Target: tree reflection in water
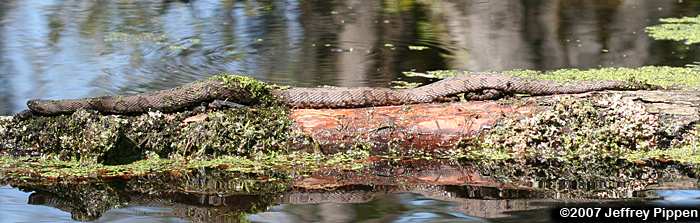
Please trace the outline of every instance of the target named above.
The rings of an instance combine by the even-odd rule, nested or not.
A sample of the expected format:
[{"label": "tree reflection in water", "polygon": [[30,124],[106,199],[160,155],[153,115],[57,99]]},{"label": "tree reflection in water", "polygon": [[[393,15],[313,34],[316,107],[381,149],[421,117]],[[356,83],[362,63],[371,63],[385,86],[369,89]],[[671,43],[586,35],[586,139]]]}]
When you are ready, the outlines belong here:
[{"label": "tree reflection in water", "polygon": [[140,92],[171,87],[225,71],[246,73],[263,80],[301,86],[331,85],[344,86],[387,86],[391,80],[404,78],[400,72],[443,69],[490,70],[524,69],[589,68],[603,66],[682,65],[697,61],[697,48],[674,43],[653,41],[643,31],[643,27],[658,23],[658,18],[697,14],[699,3],[692,1],[604,1],[594,0],[572,1],[554,0],[532,1],[419,1],[411,0],[389,1],[260,1],[208,0],[186,1],[56,1],[29,0],[25,1],[3,1],[0,6],[0,112],[5,114],[21,110],[29,98],[72,98],[108,94]]}]

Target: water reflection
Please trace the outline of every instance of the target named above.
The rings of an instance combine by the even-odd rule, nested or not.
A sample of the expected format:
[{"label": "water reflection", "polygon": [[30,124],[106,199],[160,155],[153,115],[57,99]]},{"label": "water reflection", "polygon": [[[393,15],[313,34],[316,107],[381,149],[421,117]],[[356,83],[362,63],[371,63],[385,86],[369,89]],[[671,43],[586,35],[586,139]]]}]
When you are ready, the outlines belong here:
[{"label": "water reflection", "polygon": [[[36,192],[27,193],[8,187],[0,187],[0,193],[4,194],[0,201],[0,214],[7,220],[14,222],[60,221],[69,222],[77,220],[170,222],[238,222],[242,221],[259,222],[522,222],[525,218],[529,222],[550,222],[550,208],[559,205],[572,205],[579,202],[592,202],[589,200],[571,201],[513,199],[489,200],[465,198],[442,192],[438,189],[421,191],[416,193],[402,192],[397,193],[357,191],[308,193],[309,192],[295,192],[278,196],[236,195],[200,195],[184,193],[170,193],[154,195],[122,191],[114,191],[103,185],[81,186],[77,189],[82,191],[45,192],[42,188],[35,188]],[[628,206],[635,205],[698,205],[700,194],[698,189],[676,190],[651,190],[646,192],[658,196],[652,200],[595,201],[590,204],[599,205],[603,204]],[[95,218],[82,215],[88,213],[70,208],[83,203],[100,206],[101,202],[83,199],[77,203],[69,197],[87,192],[95,196],[96,200],[113,199],[126,199],[117,208],[106,210]],[[304,199],[309,196],[322,199],[313,201]]]},{"label": "water reflection", "polygon": [[[6,187],[2,188],[4,194],[10,194],[13,199],[3,201],[4,206],[0,206],[0,212],[12,222],[20,222],[28,216],[32,216],[33,221],[46,221],[97,220],[101,221],[116,220],[124,221],[135,220],[162,221],[225,222],[251,221],[256,222],[446,222],[485,222],[484,218],[506,217],[504,212],[540,209],[546,207],[529,200],[481,200],[440,195],[440,189],[415,193],[404,192],[390,193],[383,191],[292,192],[277,196],[259,195],[206,195],[194,193],[161,193],[153,195],[124,190],[118,190],[102,184],[93,185],[74,185],[73,189],[57,187],[49,188],[36,187],[23,189],[32,193],[25,193]],[[93,199],[78,198],[89,194]],[[305,199],[310,196],[317,199],[312,201]],[[14,210],[19,215],[10,214]],[[35,216],[34,212],[43,212]],[[122,207],[110,209],[109,207]]]},{"label": "water reflection", "polygon": [[376,196],[373,200],[363,203],[327,203],[305,204],[287,204],[275,206],[264,212],[251,215],[247,218],[253,222],[407,222],[487,222],[480,218],[466,215],[455,209],[456,205],[452,202],[431,199],[419,194],[409,193],[399,193],[397,194],[387,194]]},{"label": "water reflection", "polygon": [[[204,168],[181,172],[170,171],[139,176],[123,176],[67,181],[57,181],[42,179],[17,179],[10,177],[1,179],[0,185],[7,184],[29,193],[23,193],[8,187],[0,187],[0,216],[10,216],[10,222],[23,221],[30,215],[32,220],[63,221],[69,219],[86,221],[150,219],[148,221],[170,221],[174,219],[196,222],[237,222],[247,220],[262,222],[422,222],[428,221],[471,222],[483,222],[483,219],[503,221],[522,219],[546,221],[549,215],[540,214],[548,208],[564,202],[592,201],[583,198],[600,198],[595,202],[603,202],[602,198],[614,198],[619,202],[636,202],[663,198],[671,202],[678,202],[678,198],[697,201],[698,191],[687,190],[683,191],[677,188],[697,188],[697,180],[678,176],[674,173],[665,174],[648,168],[638,169],[650,176],[657,176],[656,180],[632,180],[623,182],[607,181],[604,177],[586,178],[599,184],[561,184],[564,180],[548,190],[500,183],[490,185],[485,177],[472,183],[455,183],[458,170],[445,166],[428,166],[406,169],[404,174],[388,177],[379,177],[375,175],[358,176],[356,183],[351,176],[337,181],[326,181],[325,187],[311,183],[331,179],[323,176],[300,179],[282,178],[268,182],[271,173],[242,173],[214,168]],[[656,187],[645,187],[652,182],[662,182]],[[569,179],[574,183],[583,179]]]},{"label": "water reflection", "polygon": [[[129,222],[133,221],[146,222],[237,222],[241,221],[260,222],[446,222],[486,222],[480,218],[469,216],[459,212],[453,202],[436,200],[412,193],[399,193],[378,195],[374,199],[360,203],[345,203],[327,202],[304,204],[283,204],[267,207],[258,213],[245,214],[251,210],[242,207],[223,205],[208,205],[201,203],[169,203],[166,198],[162,199],[148,198],[134,198],[126,207],[112,209],[105,212],[97,219],[91,219],[105,222],[114,221]],[[40,221],[55,222],[74,222],[70,210],[63,210],[58,197],[46,194],[42,202],[31,201],[43,195],[35,193],[30,194],[6,187],[1,187],[2,194],[9,194],[12,199],[4,198],[0,211],[4,219],[13,222],[36,222]],[[261,203],[253,200],[256,204]]]},{"label": "water reflection", "polygon": [[543,70],[570,67],[586,68],[604,66],[681,65],[698,60],[697,48],[674,43],[652,41],[643,32],[643,27],[657,23],[658,18],[698,14],[699,2],[670,0],[648,1],[627,0],[611,1],[592,0],[484,1],[425,1],[403,0],[365,1],[355,0],[337,1],[253,0],[139,1],[111,1],[11,0],[0,2],[0,113],[16,112],[24,108],[25,101],[31,98],[69,98],[121,93],[130,93],[170,87],[225,71],[246,73],[263,80],[302,86],[328,85],[351,86],[386,86],[390,80],[399,78],[402,71],[419,71],[440,69],[499,70],[522,68]]}]

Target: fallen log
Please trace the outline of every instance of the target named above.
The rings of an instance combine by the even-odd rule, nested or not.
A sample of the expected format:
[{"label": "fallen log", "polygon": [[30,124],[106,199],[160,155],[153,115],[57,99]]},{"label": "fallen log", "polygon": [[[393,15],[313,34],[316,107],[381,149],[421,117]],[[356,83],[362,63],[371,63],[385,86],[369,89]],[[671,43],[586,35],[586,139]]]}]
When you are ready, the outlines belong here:
[{"label": "fallen log", "polygon": [[[147,194],[181,204],[190,204],[194,201],[209,201],[202,205],[238,207],[236,201],[259,198],[261,208],[276,203],[367,202],[374,193],[415,192],[431,197],[469,203],[461,208],[470,213],[476,208],[472,199],[633,198],[635,193],[665,181],[676,182],[697,176],[700,156],[697,152],[700,91],[608,91],[583,94],[509,98],[496,101],[476,101],[349,109],[312,109],[248,108],[219,111],[194,111],[168,114],[153,112],[137,116],[105,115],[83,110],[73,114],[20,120],[7,117],[0,121],[0,162],[0,183],[38,192],[30,202],[57,207],[72,212],[74,219],[93,220],[108,209],[139,198],[119,196]],[[84,199],[101,193],[110,193],[100,199]],[[243,205],[243,212],[258,212],[255,208]],[[483,201],[480,205],[489,206],[501,203]],[[143,199],[144,203],[158,203],[158,200]],[[474,212],[484,216],[494,216],[499,214]],[[690,187],[697,187],[697,180],[690,180]],[[204,214],[219,209],[201,209]],[[118,188],[104,185],[123,185]]]},{"label": "fallen log", "polygon": [[[184,200],[173,196],[173,201],[187,204],[197,199],[211,201],[213,205],[236,206],[238,200],[259,197],[263,207],[270,203],[343,202],[365,202],[372,197],[367,193],[352,193],[354,187],[376,192],[421,192],[423,188],[441,188],[423,191],[427,197],[452,192],[463,198],[559,198],[632,198],[636,192],[670,181],[670,188],[697,187],[697,180],[692,179],[699,173],[700,156],[698,152],[700,92],[688,88],[677,91],[608,91],[579,94],[529,97],[517,96],[494,101],[472,101],[349,109],[292,109],[276,106],[262,106],[219,110],[199,109],[172,113],[152,112],[136,115],[106,115],[84,109],[71,114],[23,119],[0,117],[0,183],[40,192],[34,201],[74,212],[74,219],[94,219],[104,211],[130,200],[119,195],[149,194],[159,198],[174,194],[184,194]],[[646,67],[638,70],[612,69],[585,71],[608,74],[615,78],[645,76],[645,80],[668,81],[660,76],[691,82],[690,86],[697,86],[698,73],[691,69]],[[474,201],[466,201],[465,210],[470,210]],[[328,190],[351,190],[344,194]],[[690,184],[677,185],[679,179]],[[80,185],[97,185],[81,189]],[[109,192],[109,196],[94,196]],[[570,75],[581,76],[579,71]],[[240,206],[247,210],[255,207]]]},{"label": "fallen log", "polygon": [[[71,150],[86,151],[98,149],[100,154],[114,149],[140,151],[151,150],[163,155],[165,151],[199,150],[203,147],[219,147],[214,154],[251,154],[243,147],[278,147],[285,141],[296,141],[292,144],[300,150],[318,146],[325,154],[337,153],[352,147],[361,146],[370,148],[376,153],[385,153],[391,149],[433,152],[454,149],[460,142],[491,132],[494,126],[503,121],[522,121],[553,110],[561,100],[590,102],[599,109],[621,109],[618,115],[631,117],[645,113],[661,121],[654,129],[658,142],[667,147],[672,140],[682,141],[682,134],[693,130],[700,119],[700,93],[696,91],[606,91],[580,94],[530,97],[517,97],[493,101],[476,101],[346,109],[296,109],[286,112],[280,109],[267,110],[256,108],[227,113],[218,111],[200,113],[190,112],[167,114],[152,112],[139,116],[101,115],[87,111],[74,114],[15,121],[12,117],[3,117],[0,130],[3,139],[0,145],[0,151],[9,154],[43,154],[47,152],[59,152],[65,154]],[[637,110],[625,110],[623,105],[638,106]],[[297,140],[301,135],[310,138],[301,144]],[[256,131],[263,132],[257,135],[250,133]],[[605,101],[606,105],[600,104],[601,99]]]},{"label": "fallen log", "polygon": [[544,111],[552,110],[552,106],[558,98],[571,97],[577,100],[598,100],[602,98],[619,97],[620,101],[642,105],[644,111],[662,118],[664,128],[673,130],[668,137],[678,137],[684,131],[689,131],[700,118],[700,92],[696,91],[607,91],[581,94],[515,98],[497,101],[477,101],[363,108],[351,109],[294,109],[290,115],[295,124],[295,129],[309,135],[323,146],[325,152],[337,152],[345,146],[359,141],[383,148],[395,145],[405,148],[428,150],[450,149],[463,139],[475,136],[492,128],[500,119],[521,119],[533,116]]}]

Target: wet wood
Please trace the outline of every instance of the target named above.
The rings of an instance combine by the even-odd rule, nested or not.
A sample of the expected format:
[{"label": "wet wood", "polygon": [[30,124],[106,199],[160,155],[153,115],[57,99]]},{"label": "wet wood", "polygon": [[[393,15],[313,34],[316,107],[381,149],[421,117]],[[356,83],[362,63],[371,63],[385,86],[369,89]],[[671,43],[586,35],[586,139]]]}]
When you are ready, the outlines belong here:
[{"label": "wet wood", "polygon": [[[517,97],[494,101],[477,101],[425,104],[347,109],[293,109],[289,117],[294,121],[294,130],[307,134],[316,142],[320,144],[324,153],[335,153],[359,142],[369,145],[372,149],[385,151],[392,146],[428,151],[451,148],[463,138],[474,136],[490,128],[500,120],[505,118],[516,119],[532,116],[551,108],[558,98],[567,96],[587,100],[596,100],[603,97],[617,97],[643,105],[647,112],[658,115],[664,122],[666,128],[675,131],[686,131],[700,121],[700,91],[688,90],[684,91],[608,91],[579,94],[530,97]],[[194,115],[184,120],[183,124],[207,120],[207,115]],[[11,117],[0,117],[6,119]]]},{"label": "wet wood", "polygon": [[444,103],[438,104],[425,104],[349,109],[300,109],[294,110],[291,116],[299,130],[311,136],[328,150],[332,150],[359,141],[382,145],[393,143],[402,147],[439,149],[452,146],[464,137],[476,134],[482,130],[491,126],[498,120],[505,116],[514,116],[531,115],[537,106],[529,104],[514,106],[491,101],[474,101],[470,102]]},{"label": "wet wood", "polygon": [[[348,109],[295,109],[290,116],[294,121],[296,129],[305,133],[321,144],[326,152],[332,152],[358,141],[371,143],[380,149],[394,145],[425,150],[432,150],[452,147],[462,138],[476,135],[484,129],[488,129],[502,118],[517,118],[528,117],[550,108],[551,104],[558,98],[566,95],[513,98],[500,101],[477,101],[431,104],[426,104]],[[700,107],[700,92],[696,91],[607,91],[601,92],[567,95],[583,99],[593,99],[606,96],[616,96],[643,104],[648,112],[667,118],[672,128],[683,128],[698,122]]]}]

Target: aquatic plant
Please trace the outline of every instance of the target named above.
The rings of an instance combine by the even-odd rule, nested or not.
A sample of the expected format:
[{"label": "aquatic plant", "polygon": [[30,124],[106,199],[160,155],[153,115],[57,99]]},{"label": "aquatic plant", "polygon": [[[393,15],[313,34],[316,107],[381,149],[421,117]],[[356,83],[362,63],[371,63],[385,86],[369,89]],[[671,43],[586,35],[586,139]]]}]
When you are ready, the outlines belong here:
[{"label": "aquatic plant", "polygon": [[700,15],[695,17],[669,18],[664,18],[660,19],[661,24],[656,25],[648,27],[644,30],[653,38],[659,40],[664,40],[683,41],[686,45],[694,44],[700,42]]},{"label": "aquatic plant", "polygon": [[[514,70],[499,72],[507,75],[511,75],[519,77],[564,82],[587,80],[609,80],[630,81],[636,83],[641,83],[670,88],[676,87],[685,88],[700,88],[700,70],[692,67],[645,66],[645,67],[634,68],[614,67],[584,70],[576,69],[562,69],[550,71],[518,70]],[[404,75],[410,77],[421,77],[438,79],[442,79],[470,73],[466,71],[446,70],[439,70],[437,71],[429,71],[425,73],[413,72],[403,72]]]}]

